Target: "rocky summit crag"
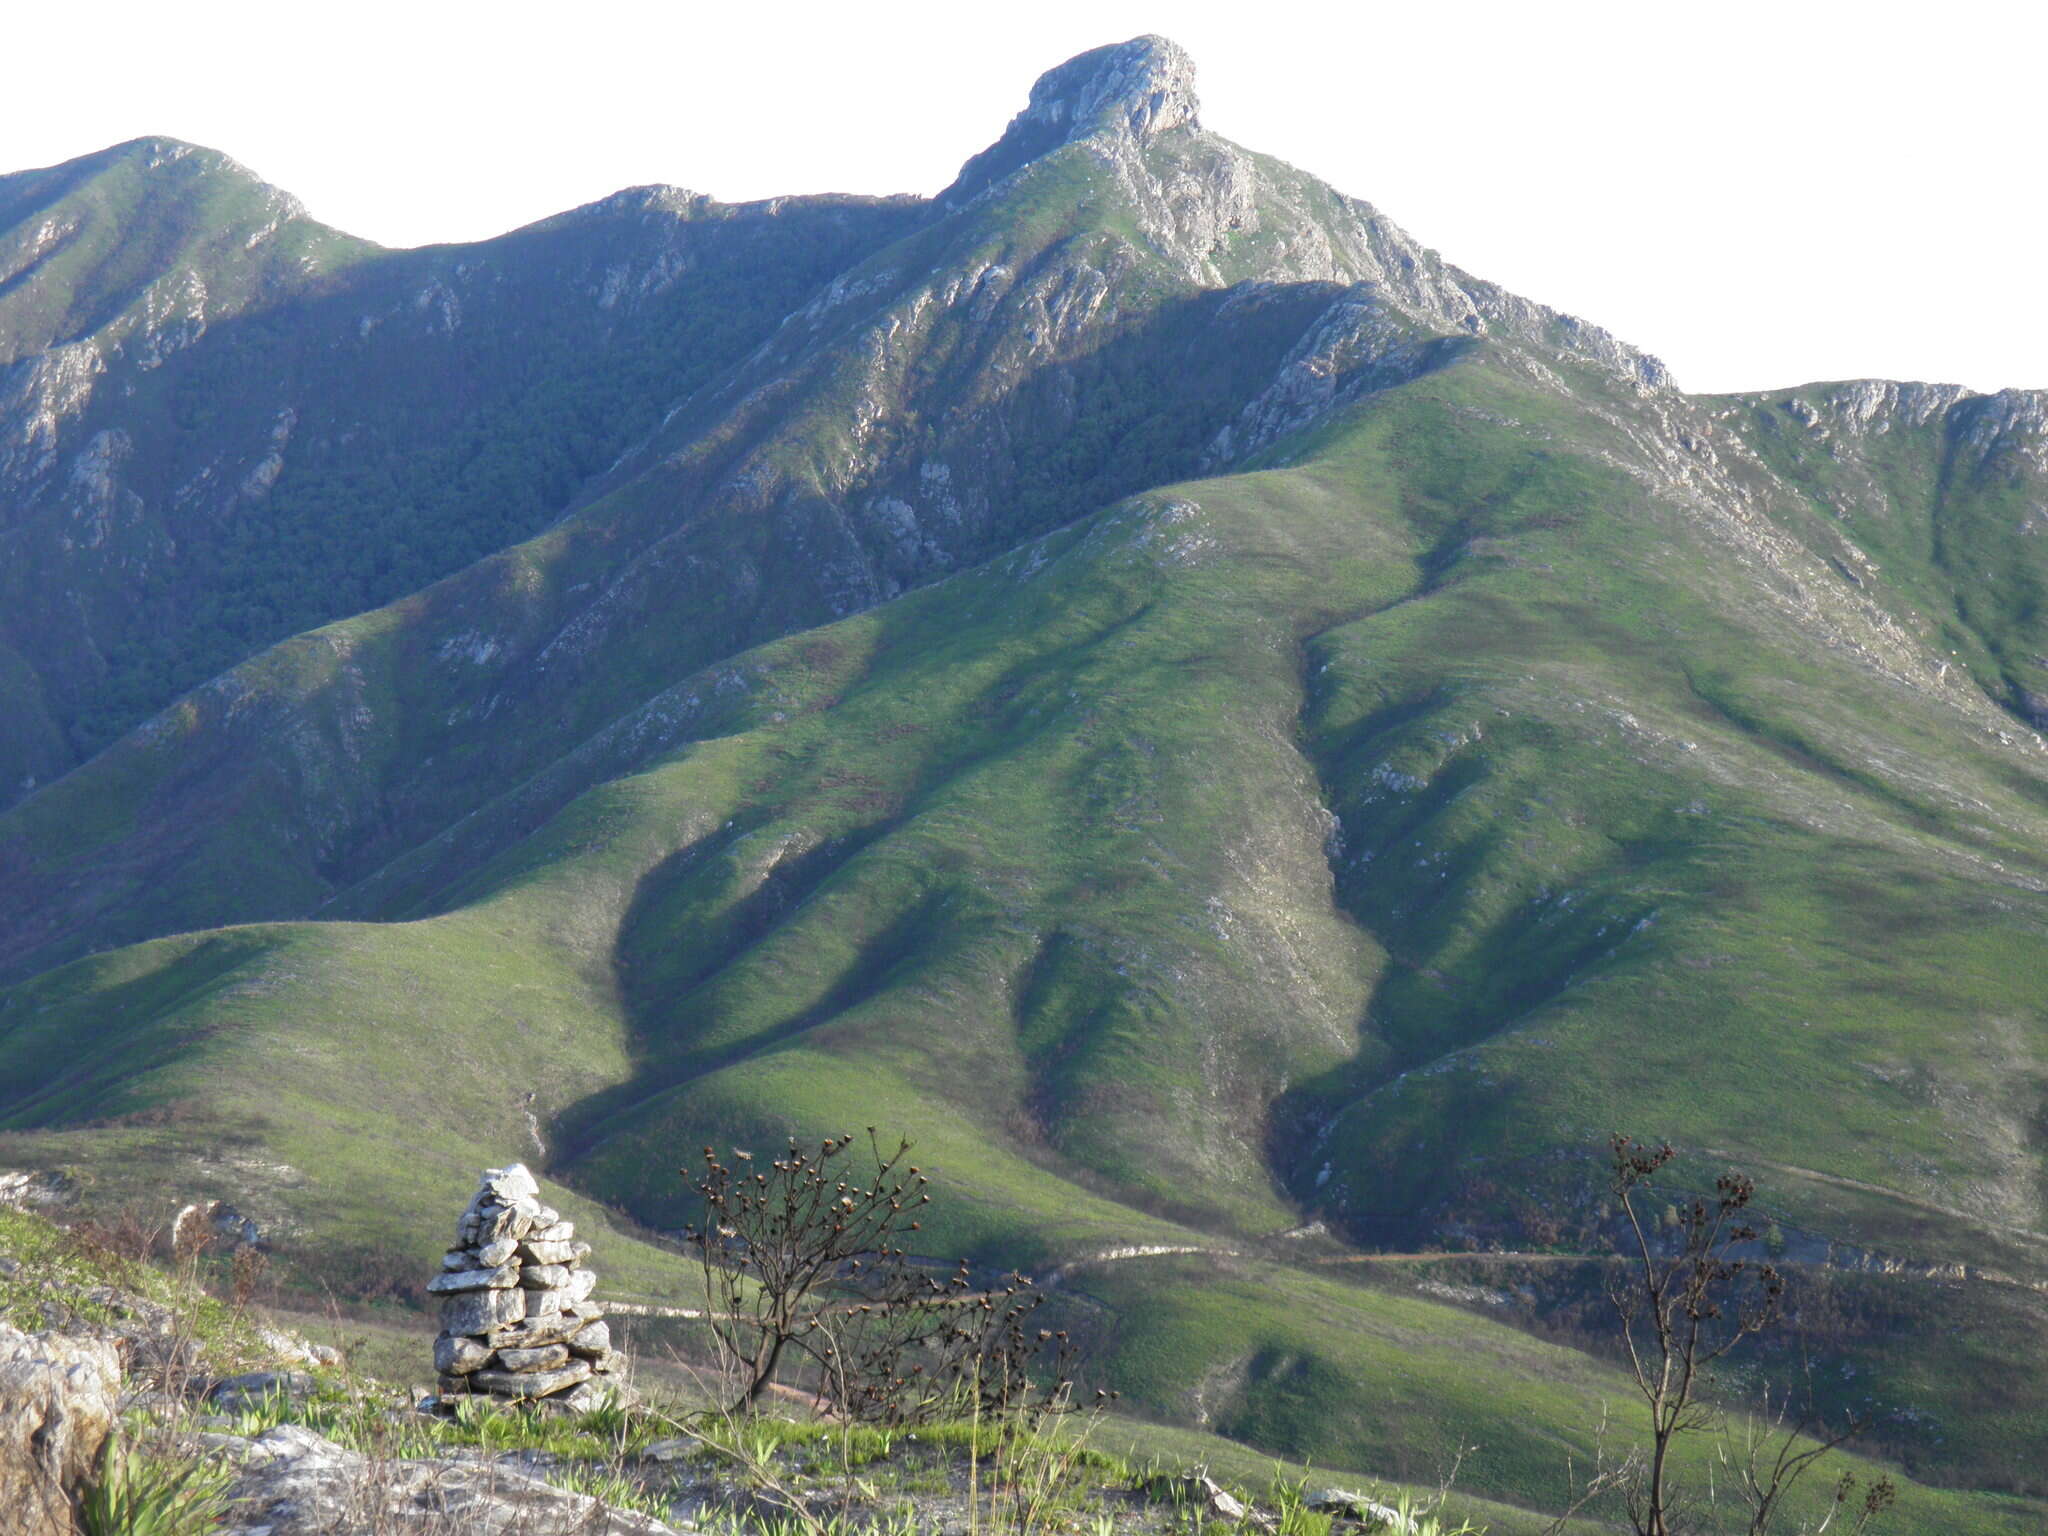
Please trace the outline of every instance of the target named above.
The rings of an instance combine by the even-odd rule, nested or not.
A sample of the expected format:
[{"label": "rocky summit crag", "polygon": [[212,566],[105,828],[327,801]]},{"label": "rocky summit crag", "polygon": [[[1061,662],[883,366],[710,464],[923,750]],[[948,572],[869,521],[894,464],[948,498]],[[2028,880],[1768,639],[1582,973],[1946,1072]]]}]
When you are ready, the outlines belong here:
[{"label": "rocky summit crag", "polygon": [[2038,1529],[2048,1454],[2048,1027],[2040,980],[2048,917],[2048,396],[1861,381],[1699,397],[1612,335],[1460,272],[1369,206],[1203,129],[1186,55],[1144,38],[1067,63],[937,199],[799,198],[741,207],[642,189],[480,245],[388,253],[321,229],[226,160],[156,140],[0,182],[0,582],[0,1158],[117,1198],[163,1180],[233,1206],[322,1274],[431,1271],[430,1238],[485,1164],[529,1152],[552,1204],[597,1237],[622,1302],[690,1301],[688,1274],[610,1214],[673,1230],[694,1215],[676,1166],[708,1141],[749,1147],[871,1124],[908,1134],[947,1202],[928,1255],[1055,1273],[1128,1410],[1332,1465],[1432,1474],[1462,1446],[1474,1492],[1559,1508],[1563,1443],[1624,1393],[1594,1322],[1615,1228],[1598,1161],[1610,1130],[1672,1139],[1699,1181],[1744,1166],[1801,1294],[1815,1388],[1954,1530]]}]

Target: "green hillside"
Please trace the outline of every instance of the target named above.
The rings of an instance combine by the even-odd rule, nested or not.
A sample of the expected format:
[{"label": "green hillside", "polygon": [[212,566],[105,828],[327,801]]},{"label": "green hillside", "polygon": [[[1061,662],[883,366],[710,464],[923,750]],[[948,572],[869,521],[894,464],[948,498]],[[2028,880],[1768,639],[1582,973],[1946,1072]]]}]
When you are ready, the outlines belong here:
[{"label": "green hillside", "polygon": [[674,188],[638,188],[488,242],[387,252],[311,223],[293,200],[220,154],[149,138],[46,171],[0,178],[0,371],[15,366],[0,397],[0,657],[0,688],[32,700],[47,722],[36,738],[0,745],[0,804],[93,753],[194,685],[296,631],[393,600],[543,527],[678,402],[756,346],[824,281],[925,217],[916,200],[818,197],[730,207]]},{"label": "green hillside", "polygon": [[[629,1225],[678,1226],[693,1151],[873,1125],[911,1135],[947,1197],[931,1251],[1058,1271],[1100,1345],[1094,1368],[1140,1413],[1287,1455],[1425,1481],[1465,1443],[1471,1493],[1544,1509],[1622,1385],[1597,1325],[1606,1133],[1671,1138],[1702,1185],[1726,1162],[1750,1169],[1802,1285],[1801,1329],[1834,1407],[1879,1417],[1871,1448],[1909,1471],[1907,1529],[2039,1530],[2048,1450],[2047,746],[2032,726],[2047,664],[2034,521],[2048,488],[2044,397],[1854,385],[1694,399],[1612,338],[1458,274],[1368,209],[1200,130],[1171,45],[1136,44],[1148,88],[1079,126],[1049,110],[1084,55],[910,229],[862,256],[575,495],[571,517],[423,591],[299,636],[214,679],[0,821],[0,1164],[65,1167],[104,1200],[169,1187],[235,1198],[325,1274],[424,1266],[478,1166],[521,1154],[545,1169],[636,1293],[687,1296],[687,1272]],[[1445,1286],[1436,1260],[1338,1261],[1436,1249],[1505,1250]],[[1737,1401],[1796,1364],[1789,1345],[1724,1388]]]}]

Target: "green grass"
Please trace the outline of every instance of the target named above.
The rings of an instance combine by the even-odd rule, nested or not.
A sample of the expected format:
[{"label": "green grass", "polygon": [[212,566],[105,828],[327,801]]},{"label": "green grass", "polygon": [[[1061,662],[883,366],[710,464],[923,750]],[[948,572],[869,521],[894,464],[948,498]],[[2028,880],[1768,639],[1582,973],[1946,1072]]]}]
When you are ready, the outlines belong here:
[{"label": "green grass", "polygon": [[[336,1258],[396,1228],[422,1273],[477,1164],[528,1154],[520,1096],[535,1092],[559,1173],[663,1227],[689,1215],[678,1167],[703,1143],[769,1145],[786,1131],[906,1130],[953,1198],[924,1241],[989,1262],[1039,1264],[1104,1245],[1227,1243],[1293,1223],[1304,1202],[1360,1231],[1412,1242],[1446,1219],[1520,1243],[1543,1207],[1580,1242],[1598,1239],[1585,1155],[1613,1120],[1757,1164],[1782,1219],[1928,1257],[2007,1262],[2030,1246],[1998,1095],[2026,1015],[2040,901],[1987,878],[1985,858],[2024,861],[2022,806],[1963,751],[1949,777],[1991,811],[1965,836],[1930,825],[1924,788],[1825,772],[1878,685],[1776,642],[1659,575],[1682,531],[1654,523],[1610,471],[1545,445],[1566,424],[1555,402],[1469,367],[1368,407],[1297,466],[1174,488],[1123,504],[983,569],[741,660],[751,685],[712,737],[591,788],[532,829],[488,806],[478,831],[501,851],[437,890],[415,883],[410,922],[265,925],[117,950],[14,988],[3,1010],[16,1157],[93,1164],[238,1140],[289,1167],[272,1196]],[[1361,1461],[1422,1455],[1489,1398],[1427,1370],[1390,1443],[1314,1408],[1341,1381],[1402,1379],[1390,1355],[1270,1370],[1232,1424],[1252,1444]],[[560,1202],[600,1232],[600,1266],[635,1293],[688,1295],[687,1276],[564,1192]],[[1973,1385],[1960,1372],[1899,1383],[1895,1402],[1965,1423]],[[1160,1392],[1194,1318],[1176,1320],[1128,1382]],[[1545,1486],[1532,1442],[1500,1457],[1486,1491]],[[1532,1426],[1582,1420],[1586,1400],[1518,1403],[1509,1417]],[[1752,705],[1705,707],[1696,678],[1716,666]],[[1886,1198],[1768,1171],[1777,1164],[1864,1182]],[[1903,741],[1933,705],[1892,699]],[[1802,747],[1770,735],[1793,698]],[[1476,426],[1481,411],[1524,421],[1522,432]]]},{"label": "green grass", "polygon": [[214,1367],[224,1373],[251,1367],[269,1357],[255,1318],[151,1263],[127,1255],[113,1232],[96,1234],[89,1226],[72,1232],[35,1213],[0,1205],[0,1255],[14,1262],[0,1277],[0,1320],[30,1333],[51,1326],[98,1328],[137,1324],[125,1298],[136,1297],[146,1306],[174,1311],[184,1334]]},{"label": "green grass", "polygon": [[[1726,1161],[1754,1169],[1770,1217],[1835,1257],[2045,1274],[2039,958],[2048,929],[2048,774],[1993,702],[1941,683],[1934,644],[1968,606],[1980,674],[2031,636],[2020,577],[1949,591],[1954,570],[1990,559],[2013,486],[1944,507],[1969,534],[1937,556],[1913,517],[1866,537],[1901,579],[1879,602],[1832,572],[1840,532],[1815,511],[1846,474],[1743,424],[1761,448],[1729,472],[1755,503],[1650,488],[1642,441],[1675,442],[1656,401],[1508,334],[1460,340],[1429,370],[1281,442],[1243,472],[1184,479],[1227,389],[1174,397],[1171,430],[1145,438],[1151,397],[1205,333],[1276,343],[1130,245],[1141,217],[1074,151],[892,253],[920,271],[1128,262],[1124,319],[1063,361],[1098,411],[1057,430],[1020,405],[1031,443],[1095,439],[948,550],[953,576],[870,549],[859,602],[821,576],[863,401],[898,429],[941,399],[995,410],[1003,392],[956,315],[879,288],[830,325],[901,323],[902,354],[883,368],[854,342],[791,358],[774,419],[674,426],[675,458],[559,527],[421,594],[280,645],[99,761],[0,820],[0,885],[40,901],[0,1004],[0,1161],[69,1168],[95,1201],[220,1193],[292,1236],[303,1301],[327,1283],[403,1321],[479,1166],[528,1156],[593,1242],[607,1288],[687,1304],[690,1270],[645,1233],[691,1216],[683,1167],[701,1148],[877,1128],[910,1135],[945,1196],[918,1241],[930,1254],[1041,1270],[1130,1244],[1274,1253],[1267,1235],[1317,1216],[1344,1242],[1600,1252],[1614,1236],[1595,1154],[1611,1129],[1674,1140],[1701,1185]],[[1239,1258],[1077,1268],[1069,1290],[1130,1410],[1272,1453],[1426,1482],[1464,1446],[1474,1496],[1543,1505],[1621,1383],[1598,1358],[1432,1301]],[[2048,1370],[1986,1386],[1987,1347],[1930,1331],[1891,1360],[1837,1328],[1824,1364],[1863,1371],[1860,1407],[1940,1428],[1884,1442],[1912,1462],[1914,1516],[1959,1530],[2022,1530],[2038,1509],[1935,1483],[2038,1494]],[[602,609],[587,594],[675,528],[678,502],[742,462],[794,510],[774,531],[752,500],[715,498]],[[1977,1277],[1953,1311],[2034,1363],[2026,1289]],[[1894,438],[1858,470],[1903,507],[1932,495],[1930,444]],[[1253,233],[1216,254],[1231,278],[1259,276],[1279,237]],[[1035,326],[1028,285],[988,336]],[[1268,217],[1316,189],[1270,183]],[[1329,288],[1232,302],[1321,305]],[[465,661],[464,636],[518,661]]]},{"label": "green grass", "polygon": [[227,1494],[233,1480],[231,1472],[194,1455],[177,1455],[137,1448],[117,1434],[110,1437],[97,1474],[84,1486],[77,1510],[83,1536],[198,1536],[217,1527],[228,1507]]}]

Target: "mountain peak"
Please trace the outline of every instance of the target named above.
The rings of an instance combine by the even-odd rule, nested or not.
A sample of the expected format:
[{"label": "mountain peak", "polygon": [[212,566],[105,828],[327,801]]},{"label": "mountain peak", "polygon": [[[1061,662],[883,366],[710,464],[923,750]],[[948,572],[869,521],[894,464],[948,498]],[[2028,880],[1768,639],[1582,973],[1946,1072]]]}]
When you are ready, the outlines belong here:
[{"label": "mountain peak", "polygon": [[1142,140],[1178,126],[1199,126],[1194,62],[1178,44],[1155,34],[1084,52],[1038,77],[1024,110],[1014,118],[996,144],[969,160],[941,200],[956,207],[1021,166],[1069,142],[1105,134],[1121,134]]},{"label": "mountain peak", "polygon": [[1042,75],[1033,86],[1027,107],[1011,126],[1040,123],[1064,128],[1069,139],[1119,127],[1141,137],[1198,120],[1194,62],[1180,46],[1161,36],[1147,35],[1086,52]]},{"label": "mountain peak", "polygon": [[206,175],[226,174],[252,182],[262,182],[257,174],[222,151],[163,135],[147,135],[122,142],[95,153],[80,157],[67,164],[96,171],[123,165],[150,171],[189,161],[188,171]]}]

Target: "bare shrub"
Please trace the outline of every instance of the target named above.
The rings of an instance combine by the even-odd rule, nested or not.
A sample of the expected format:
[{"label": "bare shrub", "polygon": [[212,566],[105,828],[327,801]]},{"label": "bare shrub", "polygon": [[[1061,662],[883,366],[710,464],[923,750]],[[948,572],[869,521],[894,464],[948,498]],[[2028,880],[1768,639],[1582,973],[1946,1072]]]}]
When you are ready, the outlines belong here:
[{"label": "bare shrub", "polygon": [[731,1413],[755,1407],[786,1370],[807,1364],[819,1381],[818,1405],[842,1420],[891,1426],[971,1413],[1041,1419],[1071,1400],[1073,1350],[1067,1333],[1036,1325],[1044,1297],[1020,1274],[978,1289],[965,1262],[942,1279],[904,1247],[930,1197],[927,1177],[907,1161],[909,1142],[885,1152],[871,1127],[863,1145],[850,1136],[824,1139],[814,1150],[791,1140],[784,1155],[761,1165],[749,1152],[735,1151],[727,1163],[707,1147],[695,1186],[704,1203],[704,1225],[686,1234],[700,1255],[724,1408]]},{"label": "bare shrub", "polygon": [[[1776,1266],[1745,1251],[1761,1241],[1750,1219],[1754,1182],[1733,1170],[1717,1178],[1713,1197],[1666,1202],[1654,1228],[1644,1212],[1656,1206],[1655,1179],[1675,1155],[1667,1143],[1652,1150],[1619,1133],[1610,1141],[1612,1189],[1632,1245],[1609,1293],[1630,1375],[1648,1413],[1649,1454],[1618,1479],[1630,1525],[1638,1536],[1679,1536],[1692,1496],[1674,1485],[1670,1455],[1678,1438],[1703,1431],[1719,1434],[1719,1462],[1731,1470],[1746,1507],[1749,1536],[1767,1536],[1784,1513],[1786,1497],[1810,1469],[1865,1427],[1857,1420],[1831,1429],[1812,1412],[1794,1419],[1782,1398],[1732,1432],[1719,1409],[1704,1396],[1717,1363],[1780,1320],[1786,1286]],[[1883,1477],[1864,1489],[1859,1503],[1854,1474],[1844,1474],[1828,1513],[1810,1530],[1823,1531],[1846,1512],[1852,1533],[1861,1533],[1892,1504],[1896,1490]]]}]

